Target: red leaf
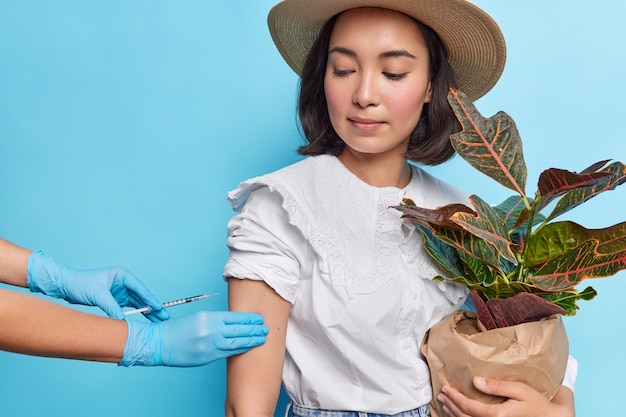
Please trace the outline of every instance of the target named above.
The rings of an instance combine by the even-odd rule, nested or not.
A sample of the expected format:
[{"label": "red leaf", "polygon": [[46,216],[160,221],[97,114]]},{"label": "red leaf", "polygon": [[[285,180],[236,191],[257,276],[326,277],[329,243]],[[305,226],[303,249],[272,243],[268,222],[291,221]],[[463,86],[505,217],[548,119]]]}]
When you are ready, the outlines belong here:
[{"label": "red leaf", "polygon": [[461,226],[458,225],[450,219],[454,214],[459,212],[464,213],[468,213],[476,216],[476,213],[470,208],[463,204],[451,204],[433,209],[429,209],[408,204],[405,204],[393,207],[403,213],[403,218],[408,218],[415,222],[431,229],[434,226],[440,226],[448,228],[460,230]]},{"label": "red leaf", "polygon": [[592,185],[597,182],[608,177],[614,177],[613,173],[603,172],[599,172],[579,174],[574,172],[556,168],[550,168],[541,173],[539,179],[538,188],[539,194],[543,196],[552,195],[559,195],[573,189]]},{"label": "red leaf", "polygon": [[491,299],[485,302],[498,328],[506,327],[529,322],[537,321],[555,314],[563,314],[567,311],[561,307],[535,294],[525,292],[521,292],[512,297],[501,299]]},{"label": "red leaf", "polygon": [[477,318],[483,325],[487,330],[491,330],[497,328],[495,321],[490,311],[485,302],[478,294],[474,292],[470,292],[469,294],[473,302],[476,309],[477,314]]}]

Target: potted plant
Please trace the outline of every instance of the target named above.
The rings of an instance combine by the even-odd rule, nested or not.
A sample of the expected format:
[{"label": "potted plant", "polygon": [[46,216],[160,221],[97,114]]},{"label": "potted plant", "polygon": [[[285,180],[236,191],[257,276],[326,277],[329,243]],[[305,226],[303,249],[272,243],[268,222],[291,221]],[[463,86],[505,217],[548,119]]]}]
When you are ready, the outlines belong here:
[{"label": "potted plant", "polygon": [[[591,286],[579,291],[576,287],[585,279],[611,276],[626,268],[626,221],[601,229],[589,229],[571,221],[554,221],[558,217],[599,194],[626,182],[626,166],[620,162],[600,161],[577,173],[555,168],[548,169],[540,174],[536,193],[531,197],[526,194],[527,173],[520,136],[512,118],[502,111],[490,118],[484,118],[461,91],[452,89],[447,98],[463,129],[450,137],[451,142],[458,154],[472,166],[516,194],[493,207],[476,195],[469,196],[471,207],[463,204],[452,204],[434,209],[417,207],[410,199],[395,207],[421,231],[427,252],[448,274],[433,279],[451,281],[468,287],[477,314],[463,311],[449,316],[430,330],[422,346],[422,351],[429,363],[435,392],[444,384],[453,384],[467,395],[489,401],[502,400],[488,397],[472,388],[471,377],[476,374],[526,382],[551,399],[562,380],[568,357],[567,337],[561,319],[562,315],[574,315],[578,309],[577,301],[594,299],[596,292]],[[435,400],[431,405],[434,416],[443,414]]]}]

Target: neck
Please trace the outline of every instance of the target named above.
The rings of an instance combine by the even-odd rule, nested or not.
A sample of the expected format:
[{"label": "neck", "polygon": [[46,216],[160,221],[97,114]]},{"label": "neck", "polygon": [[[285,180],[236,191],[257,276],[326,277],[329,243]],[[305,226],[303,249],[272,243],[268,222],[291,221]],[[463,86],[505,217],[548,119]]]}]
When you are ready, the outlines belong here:
[{"label": "neck", "polygon": [[345,150],[337,157],[346,168],[363,181],[368,184],[377,187],[391,187],[404,188],[411,181],[411,169],[405,157],[394,155],[387,156],[364,154],[358,154]]}]

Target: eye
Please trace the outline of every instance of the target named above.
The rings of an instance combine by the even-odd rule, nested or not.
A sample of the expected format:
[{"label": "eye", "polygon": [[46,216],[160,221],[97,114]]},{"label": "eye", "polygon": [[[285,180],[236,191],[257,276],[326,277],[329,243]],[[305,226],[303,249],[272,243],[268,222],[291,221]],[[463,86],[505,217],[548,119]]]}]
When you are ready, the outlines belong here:
[{"label": "eye", "polygon": [[403,79],[404,78],[405,78],[408,73],[397,73],[383,72],[383,75],[390,80],[394,81]]},{"label": "eye", "polygon": [[336,68],[334,68],[333,71],[333,75],[340,77],[345,77],[352,73],[356,72],[352,70],[343,70]]}]

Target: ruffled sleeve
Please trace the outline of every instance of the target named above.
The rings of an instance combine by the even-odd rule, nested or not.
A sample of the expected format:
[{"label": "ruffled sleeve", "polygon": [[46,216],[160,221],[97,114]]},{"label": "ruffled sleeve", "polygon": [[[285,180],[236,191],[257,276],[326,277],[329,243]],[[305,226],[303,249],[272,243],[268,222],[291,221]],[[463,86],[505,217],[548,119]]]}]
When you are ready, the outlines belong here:
[{"label": "ruffled sleeve", "polygon": [[225,279],[232,278],[260,280],[264,281],[286,300],[293,303],[297,294],[301,272],[301,265],[299,260],[306,249],[306,241],[299,230],[290,223],[287,212],[283,208],[283,198],[279,193],[260,183],[252,187],[241,188],[231,195],[230,204],[240,212],[230,220],[228,227],[228,238],[227,242],[230,252],[223,274]]}]

